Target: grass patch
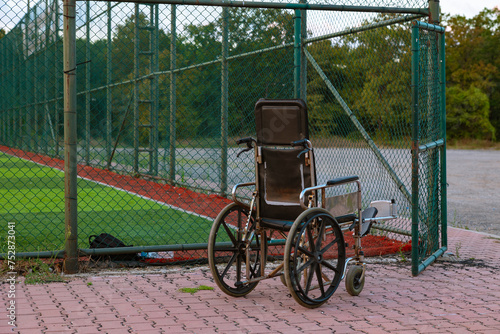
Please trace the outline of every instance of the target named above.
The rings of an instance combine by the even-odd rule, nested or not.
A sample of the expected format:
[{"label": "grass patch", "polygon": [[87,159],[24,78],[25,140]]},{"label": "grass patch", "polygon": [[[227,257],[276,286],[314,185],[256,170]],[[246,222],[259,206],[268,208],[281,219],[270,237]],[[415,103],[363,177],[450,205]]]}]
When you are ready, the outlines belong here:
[{"label": "grass patch", "polygon": [[13,270],[7,266],[7,261],[3,261],[0,270],[0,278],[10,272],[16,272],[17,274],[25,277],[25,284],[42,284],[52,282],[66,282],[60,274],[61,271],[60,266],[56,265],[54,259],[49,259],[44,261],[38,258],[31,259],[17,259],[15,265],[15,269]]},{"label": "grass patch", "polygon": [[[126,244],[135,246],[169,244],[202,243],[206,242],[212,221],[180,211],[141,197],[83,179],[78,179],[78,243],[80,248],[88,248],[88,236],[105,232],[114,235]],[[0,153],[0,216],[0,220],[6,224],[0,229],[0,240],[7,240],[7,222],[15,222],[16,240],[16,252],[24,252],[55,250],[62,249],[64,242],[65,219],[64,206],[64,172]]]},{"label": "grass patch", "polygon": [[180,292],[193,294],[199,291],[204,290],[214,290],[214,288],[212,287],[207,286],[203,285],[201,285],[195,288],[183,288],[179,289]]},{"label": "grass patch", "polygon": [[483,149],[500,150],[500,142],[495,142],[486,140],[466,139],[451,139],[447,141],[447,149]]}]

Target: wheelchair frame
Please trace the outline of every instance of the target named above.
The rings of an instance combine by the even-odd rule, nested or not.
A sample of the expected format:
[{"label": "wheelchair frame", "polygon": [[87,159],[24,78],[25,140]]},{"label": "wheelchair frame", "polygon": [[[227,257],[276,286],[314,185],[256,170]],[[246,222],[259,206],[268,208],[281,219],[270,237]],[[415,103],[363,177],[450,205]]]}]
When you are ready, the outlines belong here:
[{"label": "wheelchair frame", "polygon": [[[277,277],[287,286],[293,298],[300,304],[309,308],[316,308],[325,303],[334,293],[343,279],[348,293],[354,296],[359,295],[364,287],[366,266],[361,244],[361,238],[368,233],[373,222],[390,220],[396,218],[396,207],[394,201],[390,202],[385,201],[373,202],[369,210],[361,211],[361,183],[356,175],[329,180],[326,184],[316,185],[313,146],[307,138],[290,143],[292,148],[302,146],[303,150],[298,157],[305,154],[305,165],[310,167],[311,187],[306,187],[300,192],[299,199],[300,206],[304,211],[292,222],[271,220],[261,216],[259,201],[261,194],[258,166],[262,161],[261,147],[254,138],[244,138],[237,141],[238,144],[244,144],[248,146],[237,155],[253,149],[255,165],[255,182],[241,183],[234,186],[232,190],[232,203],[222,210],[215,220],[210,233],[208,245],[209,265],[216,283],[222,291],[229,295],[237,297],[243,296],[251,292],[261,280]],[[347,195],[356,202],[355,208],[356,214],[351,213],[334,217],[329,210],[326,189],[353,183],[357,184],[357,190]],[[266,273],[267,251],[269,246],[276,242],[271,237],[275,230],[286,239],[282,263],[275,268]],[[346,247],[343,233],[349,229],[354,230],[354,256],[346,259],[345,251]],[[240,201],[237,196],[238,189],[251,186],[255,187],[249,204]],[[377,213],[377,204],[387,215],[383,217],[374,217]],[[347,267],[349,263],[353,264],[347,272]]]}]

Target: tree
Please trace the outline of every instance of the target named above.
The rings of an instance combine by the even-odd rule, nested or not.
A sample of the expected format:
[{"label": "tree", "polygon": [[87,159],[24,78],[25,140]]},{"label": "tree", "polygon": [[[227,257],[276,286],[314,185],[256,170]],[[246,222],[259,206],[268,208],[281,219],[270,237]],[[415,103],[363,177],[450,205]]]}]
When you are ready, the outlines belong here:
[{"label": "tree", "polygon": [[[485,9],[469,20],[463,16],[452,16],[446,15],[444,20],[448,27],[446,35],[446,62],[447,84],[449,89],[456,87],[460,89],[453,89],[450,96],[457,103],[456,97],[461,95],[460,101],[466,100],[477,106],[481,101],[470,101],[472,97],[488,99],[488,108],[479,113],[474,113],[474,117],[483,117],[487,119],[480,122],[485,125],[487,120],[492,124],[496,132],[500,131],[500,92],[498,88],[500,84],[500,59],[497,54],[500,49],[500,11],[499,8]],[[482,128],[478,133],[482,134],[479,138],[473,132],[467,136],[481,139],[492,139],[496,136]],[[448,112],[452,115],[457,115],[472,110],[468,108],[455,109],[457,105],[450,102]],[[450,136],[456,136],[455,127],[452,126]],[[484,95],[479,94],[476,90],[481,91]],[[452,123],[457,119],[452,117]],[[474,128],[469,129],[474,132]]]},{"label": "tree", "polygon": [[456,85],[447,90],[446,96],[447,118],[447,134],[450,139],[480,139],[495,140],[495,130],[488,119],[489,109],[489,100],[487,96],[481,89],[471,86],[466,91]]}]

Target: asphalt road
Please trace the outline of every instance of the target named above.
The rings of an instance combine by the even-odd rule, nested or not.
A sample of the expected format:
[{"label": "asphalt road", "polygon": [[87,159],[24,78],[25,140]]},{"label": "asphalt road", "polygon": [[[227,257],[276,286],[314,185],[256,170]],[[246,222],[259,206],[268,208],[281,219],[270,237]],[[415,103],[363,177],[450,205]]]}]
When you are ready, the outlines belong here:
[{"label": "asphalt road", "polygon": [[451,226],[500,235],[500,150],[447,150],[448,216],[448,224]]}]

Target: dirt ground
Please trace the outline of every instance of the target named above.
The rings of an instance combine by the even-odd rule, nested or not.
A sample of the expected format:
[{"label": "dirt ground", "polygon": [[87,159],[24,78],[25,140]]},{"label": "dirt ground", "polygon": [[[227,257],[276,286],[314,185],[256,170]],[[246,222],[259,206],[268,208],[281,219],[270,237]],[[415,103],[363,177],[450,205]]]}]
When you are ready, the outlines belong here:
[{"label": "dirt ground", "polygon": [[448,224],[451,226],[500,235],[500,150],[447,150],[448,216]]}]

